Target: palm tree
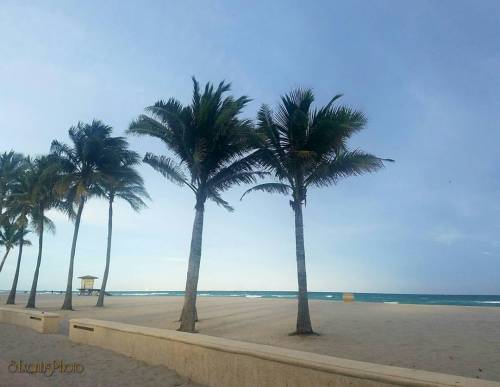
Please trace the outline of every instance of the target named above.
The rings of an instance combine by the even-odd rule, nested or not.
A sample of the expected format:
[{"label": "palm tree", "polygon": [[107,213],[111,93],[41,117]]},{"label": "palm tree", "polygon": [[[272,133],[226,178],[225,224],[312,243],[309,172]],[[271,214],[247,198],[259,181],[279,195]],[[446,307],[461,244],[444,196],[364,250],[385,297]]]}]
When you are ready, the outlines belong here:
[{"label": "palm tree", "polygon": [[11,289],[6,304],[15,304],[15,300],[20,269],[21,260],[22,258],[23,246],[30,246],[31,242],[25,239],[26,236],[30,231],[21,226],[19,230],[19,240],[17,244],[19,246],[18,257],[15,273]]},{"label": "palm tree", "polygon": [[2,223],[0,231],[0,246],[4,246],[6,250],[1,262],[0,263],[0,272],[1,272],[5,263],[7,257],[10,251],[16,246],[21,243],[24,235],[24,229],[19,227],[19,226],[15,221],[5,217]]},{"label": "palm tree", "polygon": [[116,198],[123,199],[131,206],[133,210],[138,211],[146,206],[142,198],[150,198],[144,187],[143,179],[134,167],[141,162],[138,154],[125,148],[121,147],[113,150],[114,156],[108,165],[104,169],[105,176],[103,180],[102,187],[109,206],[108,213],[108,231],[107,242],[106,263],[101,288],[96,306],[101,307],[104,305],[104,299],[109,272],[111,251],[113,210],[113,203]]},{"label": "palm tree", "polygon": [[[7,200],[19,174],[23,169],[25,162],[24,155],[12,151],[1,153],[0,156],[0,225],[1,225],[7,222],[7,228],[3,230],[7,235],[2,236],[8,239],[0,238],[0,246],[2,244],[1,240],[3,240],[6,250],[3,258],[0,264],[0,272],[1,272],[6,259],[12,247],[8,242],[9,237],[13,237],[15,233],[15,226],[8,224],[11,219],[7,219],[8,215],[4,211]],[[10,236],[8,234],[10,232],[12,232]]]},{"label": "palm tree", "polygon": [[6,304],[15,304],[15,300],[22,256],[24,245],[31,245],[30,241],[26,239],[26,235],[31,231],[27,229],[29,222],[29,216],[31,209],[30,205],[25,202],[27,201],[19,200],[22,198],[26,199],[26,192],[28,191],[31,182],[36,183],[34,179],[30,179],[30,174],[32,171],[33,166],[30,159],[27,157],[23,163],[23,167],[18,173],[9,195],[6,201],[7,214],[16,218],[15,223],[19,230],[19,238],[18,245],[19,247],[17,263],[12,285]]},{"label": "palm tree", "polygon": [[69,213],[70,209],[67,208],[61,200],[60,195],[55,188],[60,179],[59,166],[57,161],[52,155],[37,157],[31,164],[20,180],[20,183],[12,193],[12,201],[9,205],[11,211],[19,214],[20,224],[25,225],[30,221],[33,229],[38,235],[38,254],[36,266],[31,289],[26,307],[29,308],[35,308],[36,293],[43,248],[43,237],[45,229],[53,232],[55,229],[53,222],[46,216],[46,212],[53,208],[59,209]]},{"label": "palm tree", "polygon": [[72,310],[72,286],[74,262],[77,241],[81,218],[84,206],[88,199],[101,193],[99,185],[103,177],[101,168],[105,163],[111,149],[125,141],[122,137],[110,137],[112,128],[97,120],[93,120],[91,124],[80,123],[69,129],[69,136],[72,143],[72,147],[54,140],[51,146],[51,153],[59,158],[63,175],[59,188],[60,192],[65,192],[67,203],[76,206],[76,211],[74,228],[65,297],[62,310]]},{"label": "palm tree", "polygon": [[201,254],[205,203],[208,198],[232,212],[232,208],[221,196],[222,192],[234,185],[254,182],[259,173],[252,170],[251,156],[246,155],[252,149],[248,139],[253,130],[250,120],[239,119],[240,111],[249,103],[249,98],[245,96],[236,99],[231,96],[223,97],[230,89],[230,85],[222,81],[217,88],[207,82],[203,93],[200,93],[199,84],[193,77],[194,90],[191,104],[185,107],[173,97],[166,102],[161,100],[146,109],[149,115],[142,115],[130,125],[129,132],[138,135],[147,135],[160,139],[177,158],[177,162],[167,156],[159,156],[149,153],[145,155],[144,161],[172,182],[188,187],[195,194],[195,215],[193,227],[186,283],[184,304],[180,319],[180,331],[194,332],[196,316],[196,300]]},{"label": "palm tree", "polygon": [[334,102],[342,95],[337,95],[324,107],[317,109],[312,108],[314,97],[311,90],[298,89],[282,97],[280,106],[274,111],[264,104],[258,112],[258,133],[260,137],[258,155],[260,164],[263,169],[272,172],[275,181],[260,184],[246,191],[242,197],[249,192],[254,191],[291,195],[290,204],[294,212],[295,220],[296,257],[298,280],[298,308],[296,334],[313,334],[309,311],[306,272],[302,206],[306,203],[307,191],[309,187],[323,187],[335,184],[342,178],[375,171],[383,167],[383,162],[392,160],[379,158],[359,150],[348,150],[347,140],[355,133],[364,128],[366,119],[362,112],[351,109],[345,106],[334,106]]},{"label": "palm tree", "polygon": [[25,162],[25,159],[23,155],[13,151],[5,152],[0,155],[0,217],[4,212],[5,201],[7,198],[12,184],[17,177],[20,170],[22,169]]}]

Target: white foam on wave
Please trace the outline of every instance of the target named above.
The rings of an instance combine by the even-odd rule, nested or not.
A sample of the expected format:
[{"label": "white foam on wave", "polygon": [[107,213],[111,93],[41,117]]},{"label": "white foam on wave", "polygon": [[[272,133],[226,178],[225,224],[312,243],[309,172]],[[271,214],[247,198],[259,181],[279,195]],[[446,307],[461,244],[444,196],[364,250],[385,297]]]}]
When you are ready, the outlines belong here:
[{"label": "white foam on wave", "polygon": [[120,293],[117,295],[124,296],[147,296],[151,294],[147,293]]},{"label": "white foam on wave", "polygon": [[399,302],[393,301],[389,302],[382,302],[385,304],[399,304]]},{"label": "white foam on wave", "polygon": [[494,304],[500,304],[500,300],[498,301],[474,301],[475,303],[479,303]]},{"label": "white foam on wave", "polygon": [[135,293],[116,293],[110,292],[115,296],[142,296],[161,295],[169,295],[169,292],[153,292]]},{"label": "white foam on wave", "polygon": [[262,298],[262,296],[258,295],[245,295],[246,298]]},{"label": "white foam on wave", "polygon": [[333,295],[326,295],[326,298],[333,298]]}]

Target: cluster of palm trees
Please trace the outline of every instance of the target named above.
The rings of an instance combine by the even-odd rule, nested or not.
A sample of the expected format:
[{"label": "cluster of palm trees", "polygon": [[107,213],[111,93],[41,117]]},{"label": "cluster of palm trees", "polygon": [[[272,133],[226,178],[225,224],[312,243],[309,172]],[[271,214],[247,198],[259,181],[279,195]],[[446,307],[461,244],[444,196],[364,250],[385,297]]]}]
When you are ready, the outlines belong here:
[{"label": "cluster of palm trees", "polygon": [[14,304],[22,256],[22,247],[30,243],[25,237],[33,230],[38,236],[38,255],[33,280],[26,307],[35,308],[38,279],[42,258],[44,231],[54,231],[54,225],[47,215],[48,211],[55,209],[62,211],[74,222],[74,231],[71,249],[67,288],[62,309],[72,310],[72,290],[73,268],[79,228],[83,209],[88,200],[94,197],[105,197],[109,204],[108,238],[105,270],[97,306],[103,306],[110,262],[111,246],[113,203],[116,198],[125,199],[136,211],[145,206],[144,200],[148,195],[143,185],[143,181],[136,168],[140,161],[139,155],[130,149],[125,137],[112,137],[112,128],[95,119],[91,124],[80,123],[69,129],[70,145],[53,140],[49,155],[40,156],[33,159],[11,151],[0,154],[0,243],[5,246],[5,253],[2,265],[13,246],[19,246],[17,266],[7,304]]},{"label": "cluster of palm trees", "polygon": [[[208,82],[202,91],[198,82],[193,78],[193,96],[190,105],[184,105],[174,98],[158,101],[129,125],[128,134],[155,137],[165,144],[169,152],[164,155],[146,154],[142,160],[173,183],[190,188],[195,197],[195,211],[183,307],[180,317],[180,331],[193,332],[198,318],[196,303],[203,235],[205,202],[210,200],[230,211],[232,207],[222,196],[223,192],[234,186],[245,184],[256,184],[245,192],[259,191],[287,195],[295,217],[296,260],[298,279],[298,311],[295,334],[313,334],[308,302],[302,210],[310,187],[323,187],[337,183],[341,178],[379,170],[388,159],[383,159],[359,150],[350,150],[346,141],[355,133],[364,128],[367,120],[361,112],[335,103],[342,95],[337,95],[321,108],[313,108],[314,96],[310,89],[297,89],[282,97],[279,106],[274,109],[264,104],[260,109],[255,121],[241,118],[242,111],[250,100],[247,96],[235,97],[228,94],[231,85],[222,81],[217,87]],[[88,124],[79,124],[69,131],[72,146],[53,141],[50,155],[31,160],[12,152],[4,154],[0,163],[0,210],[3,225],[2,242],[6,233],[11,240],[5,243],[7,253],[15,245],[19,246],[18,264],[9,301],[13,303],[23,245],[27,244],[28,220],[39,237],[39,254],[32,287],[27,307],[35,307],[36,284],[40,265],[44,227],[54,228],[44,212],[53,208],[64,211],[75,223],[63,309],[72,309],[72,289],[73,267],[81,215],[87,200],[95,196],[106,197],[109,202],[108,242],[105,273],[97,305],[102,306],[109,269],[112,227],[112,206],[115,198],[123,198],[137,211],[144,206],[144,199],[148,197],[136,168],[140,161],[139,156],[128,148],[125,138],[111,136],[111,128],[98,121]]]}]

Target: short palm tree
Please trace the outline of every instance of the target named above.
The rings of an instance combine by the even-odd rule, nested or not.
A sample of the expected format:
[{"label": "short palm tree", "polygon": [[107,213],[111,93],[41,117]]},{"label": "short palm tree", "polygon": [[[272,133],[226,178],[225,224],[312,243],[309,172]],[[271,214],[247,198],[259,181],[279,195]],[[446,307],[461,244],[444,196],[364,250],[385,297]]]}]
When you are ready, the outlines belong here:
[{"label": "short palm tree", "polygon": [[111,252],[112,231],[113,219],[113,204],[115,199],[121,199],[125,201],[137,212],[146,206],[142,198],[150,198],[144,187],[144,183],[142,178],[135,167],[141,162],[138,154],[123,147],[116,148],[118,149],[113,149],[114,157],[110,157],[110,161],[103,169],[104,178],[102,183],[103,195],[108,201],[108,231],[107,242],[106,263],[101,288],[96,305],[101,308],[104,304],[104,299],[109,272]]},{"label": "short palm tree", "polygon": [[0,273],[4,266],[6,259],[10,252],[13,248],[21,243],[25,234],[25,230],[18,225],[15,220],[4,217],[0,230],[0,246],[4,246],[6,250],[2,259],[0,263]]},{"label": "short palm tree", "polygon": [[0,273],[2,270],[6,259],[10,251],[17,242],[18,234],[18,229],[14,223],[12,223],[12,214],[7,214],[5,210],[6,203],[9,198],[13,188],[16,183],[17,179],[24,169],[26,165],[26,160],[22,154],[11,151],[0,154],[0,245],[4,246],[6,250],[0,265]]},{"label": "short palm tree", "polygon": [[273,174],[275,181],[260,184],[246,191],[244,195],[252,191],[261,191],[289,195],[291,199],[290,203],[295,215],[296,260],[298,279],[298,314],[295,334],[314,334],[311,324],[308,301],[302,206],[305,205],[307,192],[310,187],[324,187],[338,182],[341,178],[375,171],[383,167],[383,162],[392,160],[380,158],[358,150],[348,150],[347,140],[355,133],[363,129],[367,120],[362,113],[344,106],[335,106],[334,103],[341,95],[336,96],[324,107],[317,109],[312,108],[314,97],[311,90],[298,89],[282,97],[280,106],[274,111],[264,104],[258,112],[258,133],[260,137],[258,154],[260,166]]},{"label": "short palm tree", "polygon": [[23,175],[15,189],[12,193],[11,201],[9,204],[9,209],[18,215],[23,228],[30,222],[34,231],[38,234],[38,254],[36,266],[31,289],[26,307],[35,309],[36,293],[43,248],[43,238],[45,230],[54,231],[55,227],[53,223],[46,215],[47,211],[54,208],[62,210],[69,213],[70,209],[67,208],[62,201],[59,193],[55,188],[60,179],[60,168],[58,162],[54,157],[49,155],[36,158],[30,165],[28,169]]},{"label": "short palm tree", "polygon": [[252,149],[248,139],[252,132],[252,126],[250,121],[239,118],[240,113],[250,100],[245,96],[236,99],[231,96],[223,97],[230,89],[230,85],[222,82],[216,88],[208,82],[201,94],[198,82],[193,78],[194,90],[191,104],[185,107],[177,100],[172,98],[167,101],[160,100],[146,109],[148,115],[142,115],[130,125],[129,132],[138,135],[147,135],[160,139],[174,155],[177,161],[167,156],[159,156],[148,153],[143,160],[172,182],[188,187],[195,196],[195,213],[190,250],[184,304],[180,319],[180,331],[194,332],[196,316],[196,301],[202,246],[202,241],[205,201],[209,199],[231,211],[232,207],[221,197],[221,193],[234,185],[255,182],[255,177],[262,173],[253,171],[251,161],[248,152]]},{"label": "short palm tree", "polygon": [[62,309],[67,310],[72,310],[72,286],[74,261],[81,218],[84,206],[88,199],[101,193],[99,185],[103,177],[101,169],[110,153],[110,149],[126,140],[118,137],[110,137],[113,128],[95,119],[91,124],[79,123],[68,130],[72,146],[56,141],[52,141],[51,153],[58,158],[61,166],[62,178],[59,184],[59,191],[64,192],[67,203],[76,207],[76,214],[74,218],[74,230],[71,249],[66,291]]},{"label": "short palm tree", "polygon": [[25,238],[29,234],[30,230],[28,230],[22,225],[20,225],[19,235],[19,239],[17,243],[18,247],[18,257],[17,261],[16,268],[10,293],[7,299],[6,304],[15,304],[15,299],[17,290],[17,286],[19,277],[20,268],[22,256],[24,246],[30,246],[31,242]]}]

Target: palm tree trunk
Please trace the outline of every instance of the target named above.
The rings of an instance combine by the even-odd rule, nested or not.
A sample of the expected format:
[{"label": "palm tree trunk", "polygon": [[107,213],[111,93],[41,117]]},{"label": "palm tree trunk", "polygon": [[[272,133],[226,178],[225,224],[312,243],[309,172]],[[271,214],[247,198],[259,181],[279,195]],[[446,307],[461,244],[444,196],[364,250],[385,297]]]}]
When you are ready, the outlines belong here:
[{"label": "palm tree trunk", "polygon": [[96,306],[103,307],[105,293],[107,282],[109,271],[111,250],[112,232],[113,205],[113,197],[111,194],[109,201],[108,225],[107,249],[106,258],[106,263],[100,292],[99,293],[98,300]]},{"label": "palm tree trunk", "polygon": [[196,308],[197,289],[198,283],[201,256],[204,213],[204,205],[197,204],[194,222],[193,226],[189,260],[187,277],[186,281],[185,296],[183,310],[180,317],[181,322],[179,330],[186,332],[195,332],[195,321],[197,317]]},{"label": "palm tree trunk", "polygon": [[77,240],[81,217],[84,205],[84,197],[81,197],[76,217],[71,251],[70,258],[70,262],[68,274],[67,285],[64,302],[61,309],[66,310],[72,310],[72,282],[73,276],[74,260],[76,249]]},{"label": "palm tree trunk", "polygon": [[8,255],[10,251],[10,250],[11,249],[7,248],[1,263],[0,266],[0,272],[2,271],[4,264]]},{"label": "palm tree trunk", "polygon": [[22,253],[24,241],[22,237],[21,238],[19,242],[19,250],[18,257],[15,274],[14,277],[11,290],[8,297],[6,304],[15,304],[15,298],[17,289],[17,285],[19,276]]},{"label": "palm tree trunk", "polygon": [[[194,311],[195,318],[195,322],[196,322],[200,321],[198,319],[197,308],[195,304],[195,313]],[[178,320],[176,321],[178,322],[182,321],[182,316],[183,316],[185,312],[185,308],[183,307],[181,314],[181,318]]]},{"label": "palm tree trunk", "polygon": [[296,250],[297,271],[298,277],[298,309],[296,330],[295,334],[312,334],[313,333],[310,317],[308,301],[307,282],[307,278],[305,262],[304,234],[303,225],[302,204],[296,200],[293,207],[295,215],[295,228]]},{"label": "palm tree trunk", "polygon": [[43,214],[42,212],[41,221],[39,227],[39,242],[38,255],[36,267],[35,271],[32,285],[26,308],[35,308],[35,302],[37,286],[38,278],[42,255],[43,239],[44,226],[43,221]]}]

